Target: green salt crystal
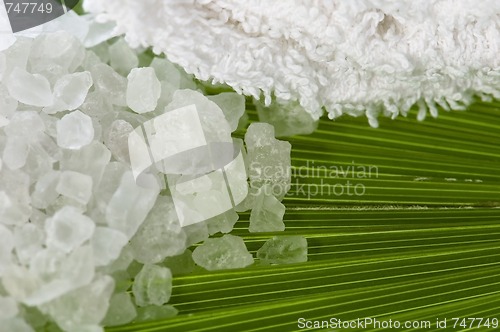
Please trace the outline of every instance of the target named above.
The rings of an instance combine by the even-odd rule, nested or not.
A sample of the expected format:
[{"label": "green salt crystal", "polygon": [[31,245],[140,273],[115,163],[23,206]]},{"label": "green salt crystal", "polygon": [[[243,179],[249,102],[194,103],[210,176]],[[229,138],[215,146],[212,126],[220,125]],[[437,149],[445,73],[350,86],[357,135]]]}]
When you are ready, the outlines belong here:
[{"label": "green salt crystal", "polygon": [[277,236],[267,241],[257,252],[257,256],[262,262],[272,264],[284,264],[306,262],[307,260],[307,240],[301,236]]},{"label": "green salt crystal", "polygon": [[188,247],[192,245],[206,240],[209,236],[208,229],[207,225],[205,221],[185,226],[182,228],[186,234],[187,238],[186,239],[186,247]]},{"label": "green salt crystal", "polygon": [[137,56],[135,52],[131,49],[123,38],[121,38],[109,46],[108,52],[110,59],[110,64],[117,72],[123,76],[127,76],[131,70],[139,65],[139,61]]},{"label": "green salt crystal", "polygon": [[181,72],[177,68],[177,67],[167,60],[163,58],[155,57],[152,61],[150,65],[155,71],[157,76],[160,81],[165,81],[171,84],[176,90],[180,88],[181,82]]},{"label": "green salt crystal", "polygon": [[257,196],[255,199],[255,203],[250,215],[250,219],[249,232],[270,232],[283,231],[285,230],[285,226],[283,222],[283,218],[285,211],[285,207],[277,198],[272,195],[272,188],[268,185],[261,187]]},{"label": "green salt crystal", "polygon": [[161,305],[167,303],[170,298],[172,290],[172,273],[168,268],[150,264],[146,264],[135,278],[132,288],[136,303],[138,306]]},{"label": "green salt crystal", "polygon": [[177,217],[174,204],[169,196],[159,196],[144,222],[131,240],[130,245],[134,254],[134,258],[141,263],[149,263],[154,264],[162,261],[165,257],[178,255],[183,252],[186,246],[186,235],[179,223]]},{"label": "green salt crystal", "polygon": [[239,122],[241,118],[245,112],[245,97],[234,92],[224,92],[217,95],[209,96],[208,95],[208,99],[216,103],[222,110],[226,118],[230,125],[232,133],[238,128]]},{"label": "green salt crystal", "polygon": [[115,283],[115,287],[114,291],[117,292],[125,292],[129,289],[132,284],[132,278],[128,272],[123,270],[119,271],[115,271],[109,275],[114,279]]},{"label": "green salt crystal", "polygon": [[110,305],[102,324],[106,326],[114,326],[126,324],[132,321],[137,315],[136,307],[135,307],[129,294],[125,292],[121,292],[113,295],[110,301]]},{"label": "green salt crystal", "polygon": [[165,305],[161,306],[149,306],[137,308],[137,316],[135,322],[155,321],[160,320],[166,319],[174,317],[178,314],[178,310],[170,305]]},{"label": "green salt crystal", "polygon": [[227,269],[242,268],[253,264],[253,257],[248,251],[242,238],[227,234],[220,238],[209,238],[200,246],[195,249],[193,253],[193,258],[196,264],[208,270],[218,270]]},{"label": "green salt crystal", "polygon": [[239,216],[234,210],[230,210],[226,212],[214,217],[209,219],[206,221],[208,229],[209,234],[212,235],[219,232],[224,233],[230,233],[235,225],[239,218]]},{"label": "green salt crystal", "polygon": [[258,194],[258,189],[266,184],[270,185],[274,196],[281,201],[289,190],[291,181],[291,159],[290,155],[291,151],[291,146],[289,142],[277,140],[274,136],[274,130],[273,126],[265,123],[253,123],[249,126],[245,136],[245,143],[247,147],[247,154],[246,159],[250,184],[250,193],[246,203],[248,207],[253,207],[253,200]]},{"label": "green salt crystal", "polygon": [[319,121],[313,119],[309,113],[296,101],[279,103],[277,100],[267,107],[259,101],[255,101],[254,103],[258,112],[259,120],[274,125],[276,137],[300,135],[307,135],[312,133],[317,129]]}]

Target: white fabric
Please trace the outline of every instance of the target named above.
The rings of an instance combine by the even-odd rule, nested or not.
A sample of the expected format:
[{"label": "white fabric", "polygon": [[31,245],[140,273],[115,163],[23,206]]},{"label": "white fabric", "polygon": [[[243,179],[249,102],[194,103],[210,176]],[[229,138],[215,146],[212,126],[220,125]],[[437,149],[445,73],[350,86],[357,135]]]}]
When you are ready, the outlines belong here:
[{"label": "white fabric", "polygon": [[422,0],[410,1],[370,0],[108,0],[85,0],[86,9],[98,14],[98,21],[117,21],[117,33],[125,33],[127,41],[133,46],[153,46],[156,53],[165,52],[169,59],[200,79],[226,83],[241,93],[258,97],[263,93],[266,102],[270,102],[272,93],[281,100],[299,100],[302,106],[316,118],[320,117],[323,105],[333,119],[345,113],[356,115],[366,114],[372,126],[377,126],[377,117],[380,112],[392,117],[406,113],[412,104],[419,103],[419,119],[424,119],[428,109],[432,116],[437,116],[436,103],[445,108],[460,109],[471,100],[472,95],[500,98],[500,0]]}]

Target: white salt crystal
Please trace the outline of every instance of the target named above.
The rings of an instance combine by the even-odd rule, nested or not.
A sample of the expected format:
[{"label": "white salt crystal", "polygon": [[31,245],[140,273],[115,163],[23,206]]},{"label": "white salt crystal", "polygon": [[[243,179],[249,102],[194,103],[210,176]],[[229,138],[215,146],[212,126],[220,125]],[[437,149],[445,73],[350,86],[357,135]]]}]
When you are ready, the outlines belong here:
[{"label": "white salt crystal", "polygon": [[88,175],[83,174],[78,172],[70,171],[63,171],[60,176],[59,181],[56,187],[56,191],[60,194],[73,199],[82,204],[86,204],[89,202],[92,192],[92,178]]},{"label": "white salt crystal", "polygon": [[72,35],[64,30],[58,32],[41,34],[34,40],[29,60],[33,73],[41,73],[51,80],[53,83],[63,75],[74,72],[82,63],[85,56],[84,48],[78,40]]},{"label": "white salt crystal", "polygon": [[59,171],[50,171],[39,179],[36,184],[33,192],[31,196],[33,206],[41,209],[45,209],[55,201],[60,194],[56,191],[56,187],[59,181],[60,173]]},{"label": "white salt crystal", "polygon": [[9,137],[5,145],[2,156],[3,161],[7,167],[9,167],[12,171],[23,167],[26,163],[29,151],[29,146],[24,140],[16,138],[11,138]]},{"label": "white salt crystal", "polygon": [[94,208],[90,212],[93,219],[99,222],[104,221],[107,208],[112,197],[120,184],[122,177],[129,169],[123,163],[117,162],[111,162],[105,166],[103,170],[102,179],[95,189],[91,205]]},{"label": "white salt crystal", "polygon": [[34,225],[42,227],[45,223],[45,222],[48,217],[45,213],[38,209],[34,208],[33,208],[29,219],[29,223]]},{"label": "white salt crystal", "polygon": [[161,91],[161,86],[153,68],[148,67],[146,68],[134,68],[127,77],[128,81],[126,97],[128,106],[135,112],[140,114],[153,111],[156,107]]},{"label": "white salt crystal", "polygon": [[[87,20],[89,24],[89,31],[85,38],[84,42],[84,46],[88,48],[98,45],[106,44],[105,42],[118,35],[115,22],[100,22],[94,19],[94,15],[90,14],[81,16],[83,18]],[[105,60],[102,61],[106,62]]]},{"label": "white salt crystal", "polygon": [[127,76],[133,68],[135,68],[139,65],[139,61],[137,56],[135,52],[131,49],[123,38],[120,38],[111,45],[109,46],[109,50],[110,64],[117,72],[123,76]]},{"label": "white salt crystal", "polygon": [[31,183],[29,175],[20,170],[11,170],[6,167],[0,173],[0,204],[0,223],[8,225],[21,225],[28,221],[32,209],[29,191]]},{"label": "white salt crystal", "polygon": [[125,292],[114,294],[111,298],[109,308],[103,321],[102,324],[106,326],[112,326],[123,325],[128,323],[134,320],[137,315],[136,307],[135,307],[129,294]]},{"label": "white salt crystal", "polygon": [[113,105],[109,99],[103,94],[95,90],[96,91],[89,92],[86,99],[79,109],[86,114],[96,119],[101,119],[111,112],[113,111]]},{"label": "white salt crystal", "polygon": [[209,96],[207,98],[214,102],[223,110],[225,116],[231,127],[231,131],[235,131],[238,127],[239,122],[245,111],[245,97],[234,92],[224,92],[217,95]]},{"label": "white salt crystal", "polygon": [[30,148],[23,171],[30,174],[30,178],[32,182],[38,181],[40,177],[49,172],[53,169],[54,163],[58,161],[47,153],[45,146],[41,143],[30,144]]},{"label": "white salt crystal", "polygon": [[50,20],[39,27],[41,31],[40,33],[52,33],[55,31],[63,31],[75,37],[79,41],[83,41],[89,32],[90,23],[88,19],[90,15],[84,16],[78,14],[74,11],[70,9],[79,3],[77,2],[65,2],[62,4],[68,8],[63,8],[64,14],[54,19]]},{"label": "white salt crystal", "polygon": [[12,235],[11,231],[5,226],[1,224],[0,225],[0,255],[4,255],[1,257],[10,257],[10,253],[14,247],[14,238]]},{"label": "white salt crystal", "polygon": [[0,115],[8,119],[13,115],[16,110],[18,106],[18,101],[13,98],[10,95],[8,90],[4,85],[0,83]]},{"label": "white salt crystal", "polygon": [[0,277],[5,273],[11,264],[11,253],[14,247],[14,238],[10,230],[6,227],[0,224]]},{"label": "white salt crystal", "polygon": [[97,227],[91,239],[91,245],[93,249],[94,255],[94,261],[96,266],[103,266],[107,265],[118,258],[123,248],[127,244],[128,240],[126,236],[121,232],[110,228],[104,227]]},{"label": "white salt crystal", "polygon": [[161,91],[160,96],[158,100],[156,109],[154,113],[151,114],[159,115],[163,113],[165,109],[166,106],[172,102],[174,93],[179,89],[170,83],[171,82],[165,81],[160,81],[161,87]]},{"label": "white salt crystal", "polygon": [[12,297],[17,301],[21,301],[25,299],[28,295],[34,292],[40,285],[40,281],[35,274],[30,272],[26,266],[20,265],[12,265],[9,269],[3,272],[1,281],[7,295]]},{"label": "white salt crystal", "polygon": [[52,215],[64,207],[69,206],[73,208],[83,214],[87,212],[87,205],[80,202],[72,198],[60,195],[54,202],[54,203],[45,210],[48,215]]},{"label": "white salt crystal", "polygon": [[119,74],[111,67],[103,63],[93,66],[90,70],[92,75],[93,81],[97,91],[104,97],[108,99],[113,105],[122,106],[127,106],[126,99],[127,79]]},{"label": "white salt crystal", "polygon": [[198,113],[205,137],[207,142],[225,142],[232,143],[231,132],[231,128],[219,106],[215,103],[211,101],[204,95],[196,91],[187,89],[185,90],[177,90],[174,94],[172,102],[166,107],[165,111],[170,111],[194,104]]},{"label": "white salt crystal", "polygon": [[43,122],[45,127],[44,134],[41,138],[44,145],[46,145],[48,149],[50,143],[50,147],[51,155],[58,154],[59,156],[61,152],[59,148],[52,138],[57,138],[57,133],[56,124],[59,119],[56,117],[47,114],[41,111],[39,114]]},{"label": "white salt crystal", "polygon": [[[100,270],[106,273],[114,273],[127,270],[128,268],[134,260],[132,250],[131,252],[130,246],[126,245],[121,252],[118,258],[108,265],[104,267],[101,267]],[[129,288],[129,284],[124,290],[123,291],[127,290]],[[116,290],[119,291],[119,289]]]},{"label": "white salt crystal", "polygon": [[57,143],[61,148],[70,149],[79,149],[91,143],[94,137],[94,130],[91,118],[82,112],[77,110],[65,115],[62,119],[57,122]]},{"label": "white salt crystal", "polygon": [[255,200],[254,206],[251,212],[249,230],[251,232],[272,232],[283,231],[285,230],[285,226],[283,222],[283,218],[285,211],[285,206],[272,194],[272,189],[269,185],[265,185],[259,189],[259,193]]},{"label": "white salt crystal", "polygon": [[0,128],[1,128],[9,124],[9,119],[5,116],[1,114],[0,115]]},{"label": "white salt crystal", "polygon": [[109,302],[113,292],[114,286],[114,282],[112,278],[108,276],[100,276],[95,279],[89,284],[83,287],[77,289],[49,303],[43,307],[43,311],[51,315],[55,322],[63,329],[67,331],[77,331],[80,327],[88,325],[98,325],[105,316],[109,306]]},{"label": "white salt crystal", "polygon": [[28,221],[29,217],[31,214],[31,208],[29,204],[20,202],[15,199],[14,195],[9,195],[4,191],[0,191],[0,223],[8,225],[20,225]]},{"label": "white salt crystal", "polygon": [[6,72],[7,68],[7,62],[5,53],[1,52],[0,53],[0,82],[3,80],[5,72]]},{"label": "white salt crystal", "polygon": [[53,97],[49,81],[44,76],[37,74],[31,74],[20,68],[16,67],[9,76],[7,88],[11,96],[20,102],[29,105],[41,107],[50,106],[53,102]]},{"label": "white salt crystal", "polygon": [[[93,50],[88,50],[85,52],[85,56],[84,60],[82,64],[82,68],[85,70],[90,70],[93,66],[101,63],[102,62],[100,58],[101,57],[97,55],[98,51],[96,48],[91,49]],[[107,55],[107,49],[105,46],[104,49]],[[109,62],[109,58],[107,61],[103,61],[106,63]]]},{"label": "white salt crystal", "polygon": [[95,226],[94,222],[88,217],[82,214],[74,208],[70,206],[65,206],[52,217],[47,220],[45,227],[47,238],[46,242],[47,246],[59,249],[65,252],[69,252],[80,246],[92,236]]},{"label": "white salt crystal", "polygon": [[28,223],[16,228],[14,232],[15,249],[17,256],[22,263],[27,264],[32,257],[38,252],[42,250],[45,240],[45,236],[43,230],[38,226],[33,223]]},{"label": "white salt crystal", "polygon": [[159,192],[159,188],[147,188],[139,186],[135,182],[131,172],[129,171],[122,176],[120,184],[110,200],[106,208],[106,221],[110,227],[122,231],[128,238],[132,237],[143,222],[156,201],[157,196]]},{"label": "white salt crystal", "polygon": [[208,270],[216,270],[242,268],[251,265],[254,261],[252,256],[248,251],[242,238],[227,234],[220,238],[209,238],[200,246],[193,251],[193,258],[196,264]]},{"label": "white salt crystal", "polygon": [[[90,283],[94,277],[95,273],[93,261],[92,249],[86,245],[76,249],[68,255],[54,248],[47,248],[37,253],[31,260],[29,273],[33,276],[36,276],[35,286],[29,294],[29,296],[22,299],[22,302],[29,306],[37,306],[51,301],[61,296]],[[31,281],[28,273],[28,286]],[[26,284],[26,280],[22,282]],[[44,282],[40,285],[40,281]]]},{"label": "white salt crystal", "polygon": [[163,196],[159,196],[154,206],[151,210],[146,219],[133,238],[131,239],[130,244],[134,254],[134,258],[141,263],[149,263],[154,264],[162,261],[165,257],[179,255],[185,250],[186,244],[186,234],[182,229],[177,218],[174,205],[170,197]]},{"label": "white salt crystal", "polygon": [[116,159],[122,162],[129,163],[130,159],[128,147],[128,136],[134,129],[131,124],[124,120],[119,119],[112,122],[108,130],[104,141],[106,145]]},{"label": "white salt crystal", "polygon": [[44,108],[44,112],[51,114],[62,111],[71,110],[69,111],[75,110],[83,104],[90,88],[93,84],[92,77],[89,71],[65,75],[58,79],[54,86],[53,99],[54,97],[54,105]]},{"label": "white salt crystal", "polygon": [[274,237],[266,242],[257,252],[257,256],[262,262],[270,264],[285,264],[305,262],[307,261],[307,240],[301,236],[277,236],[279,237]]},{"label": "white salt crystal", "polygon": [[18,313],[19,311],[17,303],[13,298],[0,296],[0,321],[11,318],[15,317]]},{"label": "white salt crystal", "polygon": [[46,128],[43,120],[40,116],[38,112],[34,111],[19,111],[11,115],[9,125],[4,128],[5,133],[10,137],[30,143],[38,142],[42,138],[44,130]]},{"label": "white salt crystal", "polygon": [[99,185],[103,176],[105,169],[109,162],[111,157],[111,154],[107,148],[101,143],[93,140],[90,144],[78,150],[64,150],[63,157],[61,160],[60,165],[61,170],[70,170],[91,176],[94,188]]},{"label": "white salt crystal", "polygon": [[6,57],[6,71],[4,74],[4,81],[8,77],[11,72],[16,68],[26,70],[29,57],[33,43],[33,39],[24,37],[18,36],[15,43],[11,47],[5,51]]},{"label": "white salt crystal", "polygon": [[170,298],[172,290],[172,275],[169,269],[165,267],[161,267],[157,265],[145,264],[135,279],[132,288],[136,304],[139,306],[156,305],[160,306],[168,302]]}]

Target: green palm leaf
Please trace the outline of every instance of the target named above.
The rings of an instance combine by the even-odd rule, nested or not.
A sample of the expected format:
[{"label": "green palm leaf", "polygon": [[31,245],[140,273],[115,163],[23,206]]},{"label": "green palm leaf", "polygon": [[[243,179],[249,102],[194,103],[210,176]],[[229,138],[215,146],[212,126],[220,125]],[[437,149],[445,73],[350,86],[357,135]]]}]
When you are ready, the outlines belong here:
[{"label": "green palm leaf", "polygon": [[[307,178],[295,173],[291,191],[285,199],[287,234],[306,236],[309,247],[309,262],[280,266],[265,266],[257,264],[247,269],[212,272],[198,271],[190,275],[175,277],[171,302],[179,311],[179,316],[171,319],[110,328],[109,331],[298,331],[298,319],[327,320],[333,317],[344,320],[369,317],[381,320],[428,321],[435,330],[436,318],[471,317],[499,317],[500,293],[500,141],[499,102],[476,103],[466,112],[440,113],[440,118],[417,122],[415,118],[381,119],[379,130],[368,127],[366,119],[345,117],[333,122],[327,119],[321,120],[318,131],[310,136],[291,137],[293,166],[307,173]],[[243,237],[249,249],[254,252],[275,233],[248,233],[248,214],[243,213],[233,233]],[[310,194],[316,188],[326,188],[347,182],[364,185],[365,195]],[[363,177],[348,172],[335,177],[331,169],[353,166],[377,167],[377,176]],[[249,103],[250,118],[256,120],[255,112]],[[363,331],[378,330],[372,327]]]}]

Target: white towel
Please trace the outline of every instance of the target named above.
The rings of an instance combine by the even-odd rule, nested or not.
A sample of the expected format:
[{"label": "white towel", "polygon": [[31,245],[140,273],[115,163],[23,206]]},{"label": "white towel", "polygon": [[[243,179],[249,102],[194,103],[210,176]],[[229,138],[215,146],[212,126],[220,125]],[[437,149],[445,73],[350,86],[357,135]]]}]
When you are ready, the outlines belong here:
[{"label": "white towel", "polygon": [[171,61],[178,64],[201,80],[212,80],[216,83],[226,83],[241,93],[259,98],[262,94],[268,104],[273,95],[280,100],[297,100],[315,118],[321,117],[324,108],[332,119],[344,114],[358,115],[366,114],[372,127],[378,125],[377,116],[382,113],[393,118],[400,114],[405,115],[412,105],[418,104],[420,110],[417,118],[424,119],[428,111],[432,116],[437,116],[436,104],[447,109],[462,109],[471,101],[473,94],[484,98],[500,98],[500,0],[427,0],[405,1],[375,0],[108,0],[85,0],[86,10],[99,14],[97,19],[116,21],[119,33],[124,33],[131,46],[152,46],[156,53],[164,52]]}]

